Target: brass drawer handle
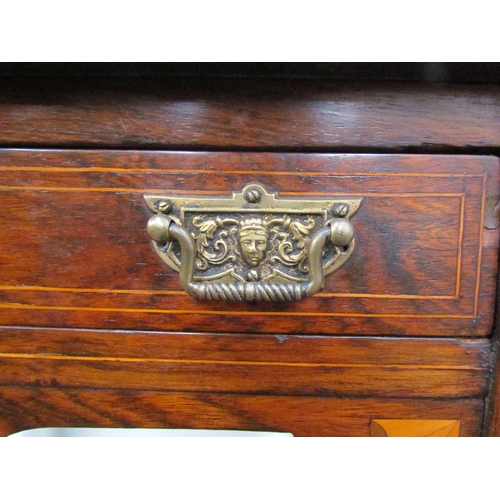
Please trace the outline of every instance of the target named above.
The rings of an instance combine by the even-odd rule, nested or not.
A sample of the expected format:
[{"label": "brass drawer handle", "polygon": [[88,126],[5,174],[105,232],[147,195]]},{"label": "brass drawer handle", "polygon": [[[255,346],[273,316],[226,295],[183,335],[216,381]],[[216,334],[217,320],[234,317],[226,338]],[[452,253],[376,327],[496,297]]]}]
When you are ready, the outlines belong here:
[{"label": "brass drawer handle", "polygon": [[248,184],[242,191],[233,193],[231,198],[203,197],[161,197],[145,194],[146,205],[155,213],[148,222],[147,231],[159,256],[173,269],[179,272],[181,285],[187,293],[201,299],[257,301],[265,300],[276,301],[298,300],[312,295],[323,287],[324,277],[337,269],[347,261],[355,247],[354,228],[349,219],[357,212],[362,198],[303,199],[297,198],[278,198],[276,193],[270,193],[261,184]]}]

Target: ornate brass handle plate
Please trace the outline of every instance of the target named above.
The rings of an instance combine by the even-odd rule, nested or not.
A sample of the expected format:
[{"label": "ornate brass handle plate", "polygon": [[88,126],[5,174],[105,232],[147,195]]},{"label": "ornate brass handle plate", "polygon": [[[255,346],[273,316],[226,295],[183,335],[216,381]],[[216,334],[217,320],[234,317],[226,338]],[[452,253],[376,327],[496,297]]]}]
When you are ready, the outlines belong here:
[{"label": "ornate brass handle plate", "polygon": [[331,274],[348,260],[355,247],[354,229],[350,221],[359,208],[362,198],[312,198],[278,197],[277,193],[271,193],[261,184],[251,183],[228,198],[144,195],[150,210],[155,213],[148,222],[147,231],[153,241],[156,252],[169,267],[180,273],[180,282],[186,292],[201,299],[257,301],[264,300],[279,301],[298,300],[312,295],[323,287],[324,276]]}]

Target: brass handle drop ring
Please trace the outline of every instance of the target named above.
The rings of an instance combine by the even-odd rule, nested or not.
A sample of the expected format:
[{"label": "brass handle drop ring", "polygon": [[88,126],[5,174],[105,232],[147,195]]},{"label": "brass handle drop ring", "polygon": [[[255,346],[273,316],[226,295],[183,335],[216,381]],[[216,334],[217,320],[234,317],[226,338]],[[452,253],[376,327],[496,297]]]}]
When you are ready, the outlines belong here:
[{"label": "brass handle drop ring", "polygon": [[324,277],[337,269],[347,261],[355,248],[355,231],[350,219],[358,210],[362,198],[316,199],[278,198],[276,193],[270,193],[261,184],[250,184],[226,199],[207,197],[201,198],[144,196],[149,207],[155,213],[148,222],[147,229],[156,251],[169,266],[180,273],[180,284],[187,293],[201,299],[256,301],[285,301],[298,300],[314,294],[324,286]]}]

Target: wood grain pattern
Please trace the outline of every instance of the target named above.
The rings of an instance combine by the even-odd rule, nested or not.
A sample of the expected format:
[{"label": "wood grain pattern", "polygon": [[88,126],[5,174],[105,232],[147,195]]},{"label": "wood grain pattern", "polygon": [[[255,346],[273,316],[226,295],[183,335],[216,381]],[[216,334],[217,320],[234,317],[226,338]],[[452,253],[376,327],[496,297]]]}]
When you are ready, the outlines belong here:
[{"label": "wood grain pattern", "polygon": [[393,338],[342,336],[315,336],[231,334],[163,333],[158,332],[38,328],[0,327],[0,353],[36,355],[107,357],[124,358],[189,359],[197,360],[274,363],[298,363],[350,365],[394,365],[412,367],[438,367],[454,369],[488,370],[491,362],[491,342],[485,339]]},{"label": "wood grain pattern", "polygon": [[480,434],[483,401],[466,399],[453,401],[428,399],[423,400],[307,397],[233,395],[198,393],[169,393],[150,391],[84,390],[44,388],[33,389],[0,387],[0,434],[5,435],[32,428],[57,426],[65,427],[186,428],[290,432],[297,436],[370,436],[370,420],[379,418],[461,420],[460,436],[475,436]]},{"label": "wood grain pattern", "polygon": [[394,419],[375,419],[370,424],[371,437],[458,437],[460,434],[460,420],[416,420],[406,419],[402,420]]},{"label": "wood grain pattern", "polygon": [[267,149],[309,150],[334,149],[348,151],[367,149],[408,151],[417,148],[488,148],[500,146],[500,131],[497,124],[500,111],[498,87],[490,86],[396,84],[392,83],[311,81],[307,82],[221,79],[203,80],[182,79],[158,82],[141,81],[135,84],[81,85],[68,82],[55,88],[51,83],[28,84],[0,82],[0,145],[7,146],[150,148],[219,149]]},{"label": "wood grain pattern", "polygon": [[[490,364],[491,368],[491,381],[488,394],[486,400],[486,408],[484,430],[484,435],[492,437],[500,437],[500,363],[499,350],[500,330],[497,322],[492,341],[491,356],[491,360]],[[497,308],[499,298],[497,296]]]},{"label": "wood grain pattern", "polygon": [[[46,84],[0,83],[0,146],[26,149],[0,151],[0,435],[45,426],[157,427],[285,431],[300,436],[369,436],[376,421],[407,421],[460,421],[460,436],[480,436],[492,361],[492,343],[483,337],[491,335],[497,274],[498,230],[484,230],[485,200],[500,193],[497,158],[462,154],[499,152],[500,87],[447,86],[327,82],[267,82],[215,79],[89,85],[70,83],[54,88]],[[365,201],[354,221],[358,232],[358,248],[346,266],[327,279],[326,289],[313,298],[297,304],[226,304],[200,302],[181,292],[177,275],[166,268],[153,251],[144,229],[149,215],[141,196],[145,193],[229,194],[254,180],[284,195],[362,195]],[[461,156],[327,154],[333,152],[456,153]],[[498,435],[500,412],[496,406],[484,433]]]},{"label": "wood grain pattern", "polygon": [[157,334],[150,332],[118,332],[24,329],[0,328],[0,385],[19,385],[35,387],[112,388],[172,391],[195,391],[239,393],[337,396],[439,398],[476,398],[485,396],[488,385],[489,342],[482,340],[405,339],[399,340],[368,338],[267,337],[256,335]]},{"label": "wood grain pattern", "polygon": [[[499,231],[483,229],[484,201],[490,191],[498,192],[498,158],[438,156],[404,156],[199,153],[43,152],[9,152],[0,155],[0,188],[5,208],[0,215],[5,237],[0,240],[0,252],[4,271],[0,288],[2,324],[15,325],[232,332],[235,318],[253,318],[238,325],[237,332],[418,335],[488,335],[491,329]],[[144,230],[149,215],[142,199],[143,192],[228,193],[255,180],[282,194],[318,196],[344,194],[364,196],[363,205],[354,222],[358,232],[358,247],[351,260],[328,281],[322,293],[303,302],[290,304],[231,304],[193,299],[181,291],[177,275],[165,267],[153,252]]]},{"label": "wood grain pattern", "polygon": [[414,367],[383,365],[372,365],[360,366],[325,364],[227,362],[213,362],[202,360],[165,360],[132,358],[124,359],[34,355],[27,356],[19,355],[11,356],[0,354],[1,384],[40,387],[106,388],[111,387],[127,389],[196,391],[265,394],[285,394],[330,396],[351,395],[367,397],[431,397],[440,398],[485,397],[487,389],[488,375],[483,371],[467,369],[459,370],[436,367]]}]

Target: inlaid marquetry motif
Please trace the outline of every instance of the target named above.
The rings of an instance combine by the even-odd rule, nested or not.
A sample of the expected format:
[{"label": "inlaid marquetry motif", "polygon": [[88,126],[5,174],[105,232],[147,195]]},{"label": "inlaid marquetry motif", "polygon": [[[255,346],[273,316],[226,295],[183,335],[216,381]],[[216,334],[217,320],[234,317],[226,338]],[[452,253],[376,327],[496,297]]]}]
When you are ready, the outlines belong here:
[{"label": "inlaid marquetry motif", "polygon": [[370,437],[458,437],[460,434],[460,420],[408,419],[373,419],[370,424]]},{"label": "inlaid marquetry motif", "polygon": [[[247,184],[241,191],[233,193],[231,198],[205,197],[160,197],[152,195],[144,196],[149,207],[156,215],[149,220],[148,230],[156,251],[168,266],[181,273],[181,282],[186,291],[201,298],[243,300],[295,300],[311,295],[321,288],[324,276],[332,273],[347,261],[355,248],[354,229],[349,220],[359,209],[361,198],[281,198],[275,193],[270,193],[263,185]],[[189,268],[189,284],[182,280],[183,269]]]}]

